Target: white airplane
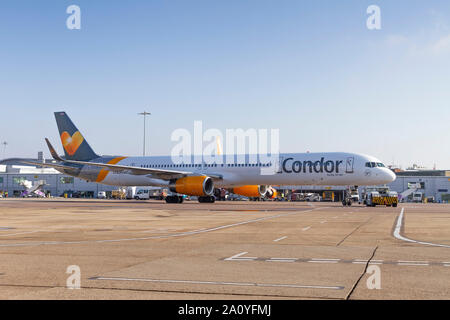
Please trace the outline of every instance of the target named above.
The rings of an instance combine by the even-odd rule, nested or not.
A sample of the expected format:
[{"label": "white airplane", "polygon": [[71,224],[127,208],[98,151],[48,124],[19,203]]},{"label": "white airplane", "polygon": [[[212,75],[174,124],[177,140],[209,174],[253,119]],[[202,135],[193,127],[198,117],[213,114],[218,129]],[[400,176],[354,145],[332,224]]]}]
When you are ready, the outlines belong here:
[{"label": "white airplane", "polygon": [[[129,157],[121,156],[100,156],[95,153],[65,112],[54,112],[65,154],[63,158],[58,155],[47,139],[47,144],[56,163],[40,163],[28,160],[21,160],[25,163],[54,168],[62,173],[86,180],[108,185],[121,186],[152,186],[169,187],[171,191],[177,194],[166,197],[167,203],[181,203],[183,199],[182,195],[198,196],[199,202],[215,202],[214,188],[227,188],[233,193],[249,197],[274,196],[272,185],[280,186],[285,185],[378,185],[395,181],[396,175],[376,158],[360,154],[336,152],[332,153],[292,153],[280,154],[278,163],[262,161],[260,156],[245,155],[242,161],[227,163],[224,155],[222,163],[175,163],[170,156]],[[262,174],[263,170],[272,170],[273,174]]]}]

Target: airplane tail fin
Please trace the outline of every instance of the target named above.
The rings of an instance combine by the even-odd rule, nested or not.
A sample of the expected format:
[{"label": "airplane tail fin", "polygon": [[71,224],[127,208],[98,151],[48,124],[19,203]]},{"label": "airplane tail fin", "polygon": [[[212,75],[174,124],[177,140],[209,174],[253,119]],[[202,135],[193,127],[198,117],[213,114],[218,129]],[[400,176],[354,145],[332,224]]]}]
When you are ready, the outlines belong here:
[{"label": "airplane tail fin", "polygon": [[45,140],[48,146],[49,150],[51,154],[54,159],[59,161],[63,161],[57,153],[54,148],[51,144],[49,140],[47,139],[49,138],[45,138]]},{"label": "airplane tail fin", "polygon": [[79,130],[78,130],[65,112],[56,112],[54,113],[65,154],[65,159],[70,160],[88,161],[99,157],[92,149],[82,135]]}]

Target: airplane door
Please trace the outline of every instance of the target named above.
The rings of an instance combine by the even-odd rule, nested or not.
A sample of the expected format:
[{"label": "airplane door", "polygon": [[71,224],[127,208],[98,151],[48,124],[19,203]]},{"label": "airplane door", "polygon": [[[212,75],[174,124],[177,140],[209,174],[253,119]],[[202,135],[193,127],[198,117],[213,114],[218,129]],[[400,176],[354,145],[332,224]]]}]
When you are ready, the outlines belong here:
[{"label": "airplane door", "polygon": [[353,173],[354,171],[354,157],[347,157],[346,162],[346,173]]},{"label": "airplane door", "polygon": [[278,163],[275,163],[276,169],[275,167],[276,174],[280,174],[284,173],[282,171],[282,166],[284,159],[284,157],[283,156],[279,156],[279,160]]}]

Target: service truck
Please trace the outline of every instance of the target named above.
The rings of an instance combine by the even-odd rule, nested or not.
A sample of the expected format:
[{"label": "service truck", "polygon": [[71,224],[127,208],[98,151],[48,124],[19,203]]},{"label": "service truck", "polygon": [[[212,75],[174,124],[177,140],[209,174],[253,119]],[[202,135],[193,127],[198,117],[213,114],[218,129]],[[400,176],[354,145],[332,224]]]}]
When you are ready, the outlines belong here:
[{"label": "service truck", "polygon": [[128,187],[126,191],[126,199],[145,200],[152,199],[156,199],[160,200],[164,199],[166,193],[163,188],[157,187],[151,187],[139,186],[137,187]]},{"label": "service truck", "polygon": [[375,188],[368,188],[364,190],[363,195],[364,203],[367,206],[375,207],[377,205],[383,205],[388,206],[397,207],[398,203],[398,193],[389,189],[389,187],[377,187]]},{"label": "service truck", "polygon": [[414,192],[412,197],[412,201],[416,203],[422,203],[423,201],[423,193],[421,192]]}]

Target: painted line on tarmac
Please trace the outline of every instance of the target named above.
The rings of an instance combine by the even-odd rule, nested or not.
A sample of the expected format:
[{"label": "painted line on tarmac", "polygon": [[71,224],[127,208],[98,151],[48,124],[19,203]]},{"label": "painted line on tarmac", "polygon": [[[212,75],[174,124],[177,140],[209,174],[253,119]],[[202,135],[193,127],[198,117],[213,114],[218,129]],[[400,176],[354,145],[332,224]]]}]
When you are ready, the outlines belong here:
[{"label": "painted line on tarmac", "polygon": [[313,263],[337,263],[342,259],[325,259],[313,258],[310,260],[306,262]]},{"label": "painted line on tarmac", "polygon": [[429,266],[429,263],[421,263],[417,262],[419,263],[407,262],[399,262],[398,265],[413,266]]},{"label": "painted line on tarmac", "polygon": [[271,258],[265,261],[272,262],[294,262],[298,259],[294,258]]},{"label": "painted line on tarmac", "polygon": [[240,260],[249,261],[257,259],[257,257],[241,257],[244,255],[248,253],[249,252],[242,252],[228,258],[226,258],[223,260],[230,261],[238,261]]},{"label": "painted line on tarmac", "polygon": [[424,245],[441,247],[450,248],[450,245],[439,244],[421,241],[419,241],[407,238],[401,235],[401,229],[403,224],[404,212],[404,208],[402,208],[397,220],[393,234],[394,237],[400,240]]},{"label": "painted line on tarmac", "polygon": [[281,237],[272,241],[277,242],[278,242],[287,238],[287,236],[282,236],[284,237]]},{"label": "painted line on tarmac", "polygon": [[205,233],[248,224],[292,215],[307,213],[312,211],[326,209],[331,207],[319,207],[313,209],[283,213],[271,216],[258,218],[240,222],[231,224],[224,225],[216,227],[185,232],[166,235],[155,236],[134,238],[106,239],[108,240],[91,240],[69,241],[46,241],[25,243],[5,244],[0,244],[0,247],[17,247],[28,246],[51,245],[77,244],[94,243],[108,243],[128,241],[138,241],[156,239],[166,239],[176,237],[180,237]]},{"label": "painted line on tarmac", "polygon": [[242,257],[249,252],[242,252],[238,254],[228,258],[224,258],[219,260],[226,261],[243,261],[266,262],[287,262],[310,263],[337,264],[335,263],[358,264],[381,265],[413,266],[433,266],[450,267],[450,262],[448,261],[438,262],[440,261],[418,261],[396,260],[377,260],[357,259],[348,259],[326,258],[306,258],[284,257]]},{"label": "painted line on tarmac", "polygon": [[354,264],[365,264],[369,261],[368,260],[364,260],[356,259],[351,262]]},{"label": "painted line on tarmac", "polygon": [[0,237],[4,237],[9,236],[18,235],[27,234],[39,232],[38,230],[34,231],[24,232],[9,234],[4,234],[0,235]]},{"label": "painted line on tarmac", "polygon": [[104,277],[101,276],[89,278],[89,280],[98,280],[121,281],[148,282],[158,283],[185,284],[215,285],[243,286],[250,287],[274,287],[310,289],[320,289],[337,290],[341,290],[345,288],[342,286],[333,286],[311,285],[285,284],[256,283],[238,282],[213,281],[187,280],[156,279],[136,278],[109,277]]}]

